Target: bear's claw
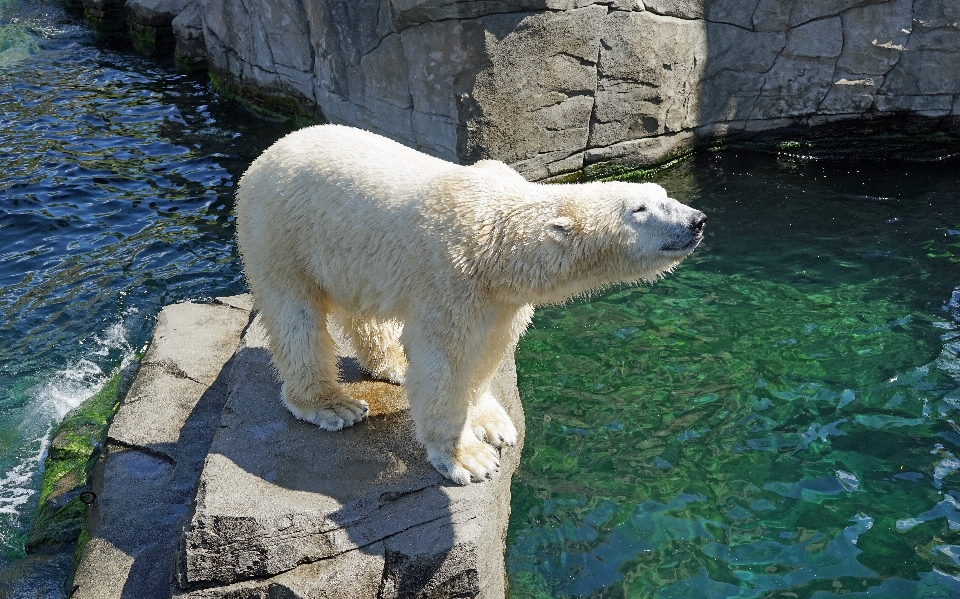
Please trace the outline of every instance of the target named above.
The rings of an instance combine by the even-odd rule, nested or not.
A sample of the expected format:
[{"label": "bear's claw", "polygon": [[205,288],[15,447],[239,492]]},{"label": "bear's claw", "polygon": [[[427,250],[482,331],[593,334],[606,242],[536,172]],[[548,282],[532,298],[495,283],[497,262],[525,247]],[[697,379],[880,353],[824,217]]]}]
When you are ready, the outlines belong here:
[{"label": "bear's claw", "polygon": [[458,485],[466,485],[473,481],[478,482],[491,479],[500,469],[500,462],[497,450],[485,443],[475,441],[466,443],[462,442],[455,449],[455,456],[445,451],[432,451],[428,446],[428,456],[433,465],[442,475]]},{"label": "bear's claw", "polygon": [[512,420],[499,403],[491,394],[487,393],[480,397],[476,406],[472,408],[470,414],[471,428],[478,440],[488,443],[498,448],[504,446],[512,446],[516,444],[518,438],[518,434]]},{"label": "bear's claw", "polygon": [[325,430],[332,431],[337,431],[355,424],[363,419],[369,413],[369,407],[366,402],[347,398],[349,400],[341,403],[328,402],[325,407],[298,408],[287,404],[293,415],[299,419],[309,422]]}]

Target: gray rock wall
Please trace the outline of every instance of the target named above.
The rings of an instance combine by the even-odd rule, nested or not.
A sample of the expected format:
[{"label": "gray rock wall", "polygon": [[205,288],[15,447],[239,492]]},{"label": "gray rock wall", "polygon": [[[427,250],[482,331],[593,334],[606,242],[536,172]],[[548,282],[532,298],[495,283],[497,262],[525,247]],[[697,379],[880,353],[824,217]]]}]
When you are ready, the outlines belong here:
[{"label": "gray rock wall", "polygon": [[442,158],[468,163],[487,156],[507,161],[530,179],[545,179],[608,162],[649,165],[708,137],[904,114],[960,121],[960,2],[949,0],[481,0],[269,0],[254,3],[237,0],[200,0],[210,69],[221,86],[261,103],[273,98],[294,99],[295,111],[310,117],[367,128]]}]

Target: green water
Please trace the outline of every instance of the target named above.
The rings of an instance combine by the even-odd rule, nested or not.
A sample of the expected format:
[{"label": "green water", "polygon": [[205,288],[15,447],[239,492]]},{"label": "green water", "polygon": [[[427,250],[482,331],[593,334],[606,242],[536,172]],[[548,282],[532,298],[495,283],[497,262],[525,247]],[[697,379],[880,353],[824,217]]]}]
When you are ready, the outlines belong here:
[{"label": "green water", "polygon": [[792,160],[731,150],[697,158],[657,179],[673,196],[709,214],[707,241],[671,275],[651,286],[614,289],[568,305],[541,309],[517,351],[519,383],[527,418],[525,449],[514,485],[507,555],[511,598],[580,597],[830,597],[845,594],[875,597],[960,597],[960,437],[956,422],[960,411],[960,250],[960,162],[863,164]]}]

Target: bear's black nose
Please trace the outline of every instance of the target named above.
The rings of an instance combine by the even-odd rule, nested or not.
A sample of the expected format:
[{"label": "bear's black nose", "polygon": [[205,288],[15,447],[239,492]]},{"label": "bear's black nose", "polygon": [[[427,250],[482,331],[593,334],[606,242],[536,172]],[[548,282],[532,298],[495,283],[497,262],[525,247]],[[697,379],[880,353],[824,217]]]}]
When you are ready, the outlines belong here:
[{"label": "bear's black nose", "polygon": [[688,228],[696,233],[702,233],[704,227],[707,220],[706,216],[702,213],[698,213],[698,215],[693,217],[689,223]]}]

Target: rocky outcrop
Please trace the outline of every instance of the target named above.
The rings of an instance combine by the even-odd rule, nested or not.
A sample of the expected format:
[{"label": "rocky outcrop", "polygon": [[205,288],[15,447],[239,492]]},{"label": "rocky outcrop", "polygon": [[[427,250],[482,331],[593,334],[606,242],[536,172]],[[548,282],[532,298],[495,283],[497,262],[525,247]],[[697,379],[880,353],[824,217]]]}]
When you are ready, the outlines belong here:
[{"label": "rocky outcrop", "polygon": [[[118,597],[199,599],[272,597],[383,598],[505,597],[505,578],[503,561],[511,476],[519,461],[520,447],[504,450],[497,479],[464,487],[450,485],[427,463],[425,451],[416,441],[403,388],[363,377],[349,357],[340,362],[349,392],[368,401],[371,410],[367,421],[334,434],[294,419],[282,405],[259,319],[250,320],[250,298],[240,295],[211,305],[179,304],[165,308],[133,386],[114,418],[94,483],[97,499],[88,513],[89,537],[74,580],[74,599]],[[523,423],[511,355],[501,366],[494,388],[522,433]]]},{"label": "rocky outcrop", "polygon": [[130,43],[139,54],[163,56],[175,55],[180,66],[190,70],[205,68],[206,45],[203,36],[199,0],[80,0],[87,20],[103,38],[112,42]]},{"label": "rocky outcrop", "polygon": [[227,399],[227,379],[231,358],[249,318],[250,302],[240,297],[212,305],[178,304],[166,308],[159,314],[151,344],[132,383],[109,428],[101,457],[93,472],[92,489],[98,498],[86,510],[88,540],[75,573],[73,599],[134,597],[148,599],[170,596],[170,582],[177,556],[182,527],[189,512],[196,481],[219,422],[220,414]]},{"label": "rocky outcrop", "polygon": [[676,0],[349,0],[241,2],[234,0],[201,0],[204,31],[211,69],[222,87],[262,103],[268,98],[288,98],[287,111],[370,129],[445,159],[468,163],[487,156],[507,161],[530,179],[545,179],[611,162],[641,164],[654,163],[709,137],[904,114],[960,120],[960,5],[953,0]]},{"label": "rocky outcrop", "polygon": [[172,54],[175,44],[172,26],[172,21],[185,10],[190,0],[126,0],[125,6],[129,36],[136,50],[144,54],[159,53],[166,55]]},{"label": "rocky outcrop", "polygon": [[183,11],[172,20],[171,25],[172,33],[175,39],[175,46],[174,57],[179,66],[187,70],[207,70],[207,56],[205,40],[203,33],[202,18],[199,2],[190,2]]}]

